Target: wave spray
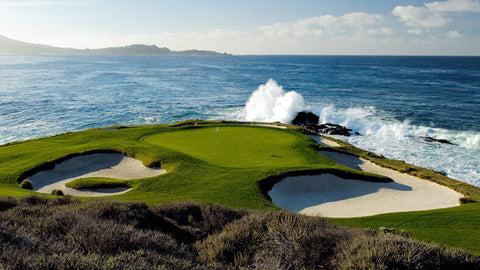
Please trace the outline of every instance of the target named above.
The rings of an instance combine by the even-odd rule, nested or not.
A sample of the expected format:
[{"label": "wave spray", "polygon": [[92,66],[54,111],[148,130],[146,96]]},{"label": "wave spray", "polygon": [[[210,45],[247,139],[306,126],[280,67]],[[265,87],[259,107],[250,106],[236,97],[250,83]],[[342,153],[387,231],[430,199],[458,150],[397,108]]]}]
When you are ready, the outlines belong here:
[{"label": "wave spray", "polygon": [[245,107],[246,119],[248,121],[272,122],[277,121],[284,123],[290,123],[298,112],[302,111],[305,107],[304,102],[304,98],[299,93],[292,91],[286,92],[274,79],[269,79],[266,84],[260,85],[252,94],[247,102]]}]

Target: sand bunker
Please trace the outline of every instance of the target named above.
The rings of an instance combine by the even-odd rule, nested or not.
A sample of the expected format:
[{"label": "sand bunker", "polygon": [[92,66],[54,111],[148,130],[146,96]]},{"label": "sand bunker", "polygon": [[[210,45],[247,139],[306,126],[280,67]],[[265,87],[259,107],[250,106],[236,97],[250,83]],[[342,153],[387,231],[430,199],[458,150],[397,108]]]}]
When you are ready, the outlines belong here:
[{"label": "sand bunker", "polygon": [[393,170],[384,168],[362,158],[334,152],[319,151],[324,155],[347,167],[390,177],[395,182],[387,183],[375,183],[358,180],[343,179],[333,175],[325,174],[314,176],[305,176],[287,177],[275,185],[269,193],[273,203],[285,209],[309,215],[317,215],[327,217],[355,217],[368,216],[385,213],[427,210],[459,206],[459,200],[463,195],[443,186],[407,174],[403,174]]},{"label": "sand bunker", "polygon": [[333,141],[326,139],[323,138],[319,136],[311,135],[306,135],[308,136],[314,140],[316,142],[321,145],[324,145],[334,147],[338,147],[341,146],[337,143]]},{"label": "sand bunker", "polygon": [[129,180],[133,179],[146,178],[156,176],[167,172],[162,169],[149,168],[143,165],[141,161],[118,153],[98,153],[79,156],[67,160],[55,165],[54,169],[39,172],[27,178],[32,182],[35,191],[49,194],[56,189],[62,190],[65,195],[82,196],[100,196],[115,195],[127,192],[129,188],[111,188],[107,189],[77,190],[66,187],[65,184],[79,178],[98,177],[102,177]]},{"label": "sand bunker", "polygon": [[258,126],[269,127],[282,129],[286,129],[288,128],[284,126],[280,126],[272,124],[253,124],[251,125]]}]

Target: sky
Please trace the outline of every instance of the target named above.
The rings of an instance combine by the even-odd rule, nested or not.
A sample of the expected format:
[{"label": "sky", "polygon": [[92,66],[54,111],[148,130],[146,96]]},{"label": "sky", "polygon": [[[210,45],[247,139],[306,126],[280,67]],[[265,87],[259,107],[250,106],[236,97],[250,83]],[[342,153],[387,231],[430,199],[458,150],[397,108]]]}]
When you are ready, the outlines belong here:
[{"label": "sky", "polygon": [[245,0],[239,1],[217,0],[134,0],[0,0],[0,35],[19,40],[62,47],[83,48],[98,48],[136,44],[146,44],[178,50],[197,49],[240,54],[367,55],[480,55],[480,0],[411,1],[407,0],[298,0],[294,1],[278,0]]}]

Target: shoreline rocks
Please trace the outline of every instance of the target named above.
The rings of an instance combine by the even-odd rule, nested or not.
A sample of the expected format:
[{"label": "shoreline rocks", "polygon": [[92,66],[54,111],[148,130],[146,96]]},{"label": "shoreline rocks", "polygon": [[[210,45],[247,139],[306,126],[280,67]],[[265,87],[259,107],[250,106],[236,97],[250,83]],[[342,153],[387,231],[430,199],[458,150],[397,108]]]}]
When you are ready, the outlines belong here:
[{"label": "shoreline rocks", "polygon": [[319,116],[318,116],[311,112],[302,111],[298,113],[292,122],[292,124],[306,128],[312,130],[316,132],[325,134],[330,135],[338,135],[347,136],[356,135],[360,135],[360,133],[354,131],[343,126],[337,124],[329,123],[319,124]]},{"label": "shoreline rocks", "polygon": [[457,145],[457,144],[451,142],[445,139],[436,139],[428,136],[424,137],[425,136],[419,136],[421,137],[417,137],[425,141],[426,142],[435,142],[444,144]]}]

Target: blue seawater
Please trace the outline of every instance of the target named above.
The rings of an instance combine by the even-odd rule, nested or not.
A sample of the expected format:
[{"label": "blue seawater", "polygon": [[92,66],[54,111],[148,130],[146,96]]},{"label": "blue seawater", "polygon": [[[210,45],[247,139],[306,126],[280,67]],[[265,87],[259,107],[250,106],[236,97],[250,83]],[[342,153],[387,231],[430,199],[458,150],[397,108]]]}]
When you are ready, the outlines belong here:
[{"label": "blue seawater", "polygon": [[[244,120],[246,116],[245,105],[252,93],[262,84],[273,78],[286,91],[295,91],[304,97],[304,107],[321,115],[321,121],[342,124],[359,132],[364,136],[345,137],[341,138],[357,146],[391,158],[401,159],[414,164],[443,172],[449,176],[480,187],[480,57],[399,57],[377,56],[113,56],[0,56],[0,144],[15,141],[96,127],[124,124],[143,124],[170,123],[188,119],[221,119]],[[429,143],[419,139],[422,135],[451,141],[457,145]]]}]

